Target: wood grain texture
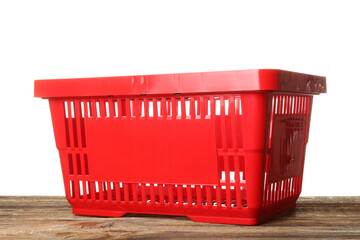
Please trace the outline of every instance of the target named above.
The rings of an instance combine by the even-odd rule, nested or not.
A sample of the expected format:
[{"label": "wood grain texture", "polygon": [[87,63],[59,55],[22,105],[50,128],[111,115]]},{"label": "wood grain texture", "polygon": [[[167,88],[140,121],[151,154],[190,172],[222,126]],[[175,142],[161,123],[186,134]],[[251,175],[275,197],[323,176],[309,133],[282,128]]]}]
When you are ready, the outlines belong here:
[{"label": "wood grain texture", "polygon": [[64,197],[19,197],[7,196],[0,198],[0,239],[121,239],[241,239],[262,239],[269,238],[274,239],[283,238],[360,239],[360,197],[303,197],[298,200],[296,209],[287,215],[269,221],[259,226],[244,226],[219,224],[197,223],[192,221],[186,217],[137,214],[127,214],[123,217],[119,218],[90,217],[73,215],[70,206]]}]

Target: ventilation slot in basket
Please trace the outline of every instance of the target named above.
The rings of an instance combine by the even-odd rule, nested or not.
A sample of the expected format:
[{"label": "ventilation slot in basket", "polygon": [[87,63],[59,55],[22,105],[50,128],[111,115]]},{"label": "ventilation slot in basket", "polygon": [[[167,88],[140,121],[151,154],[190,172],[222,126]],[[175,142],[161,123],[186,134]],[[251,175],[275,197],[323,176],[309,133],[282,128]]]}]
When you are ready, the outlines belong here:
[{"label": "ventilation slot in basket", "polygon": [[[120,118],[118,117],[127,118],[148,118],[185,119],[198,119],[208,117],[211,115],[211,104],[210,97],[202,96],[197,97],[178,97],[156,98],[111,98],[83,101],[86,102],[82,105],[84,109],[84,114],[85,118]],[[227,116],[229,114],[228,105],[229,100],[226,100],[226,114]],[[216,111],[220,111],[220,108],[216,108]],[[239,104],[237,100],[237,104]]]},{"label": "ventilation slot in basket", "polygon": [[84,103],[77,100],[74,101],[64,101],[65,122],[66,146],[72,148],[78,148],[80,147],[85,148],[86,146],[85,127],[84,124],[84,116],[86,116],[84,110]]},{"label": "ventilation slot in basket", "polygon": [[269,205],[274,204],[280,201],[294,196],[298,194],[300,194],[301,188],[301,176],[297,176],[297,177],[290,178],[277,182],[268,184],[266,187],[264,195],[264,199],[265,205]]},{"label": "ventilation slot in basket", "polygon": [[[70,181],[71,197],[75,199],[96,200],[111,202],[117,202],[121,204],[131,203],[160,206],[169,205],[177,205],[193,207],[206,207],[210,208],[217,207],[246,207],[245,201],[241,202],[238,202],[234,199],[229,201],[225,198],[228,191],[225,186],[182,185],[172,184],[129,183],[117,183],[111,182],[81,181]],[[230,195],[234,195],[235,186],[230,186],[229,191],[231,188],[232,194]]]}]

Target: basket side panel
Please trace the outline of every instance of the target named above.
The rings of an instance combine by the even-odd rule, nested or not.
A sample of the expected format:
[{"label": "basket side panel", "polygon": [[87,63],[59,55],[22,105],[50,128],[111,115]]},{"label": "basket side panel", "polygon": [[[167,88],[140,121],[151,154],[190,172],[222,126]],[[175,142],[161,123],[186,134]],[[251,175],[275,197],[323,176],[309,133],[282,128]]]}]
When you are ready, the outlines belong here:
[{"label": "basket side panel", "polygon": [[69,139],[68,124],[66,121],[65,114],[64,102],[61,100],[49,99],[49,102],[53,127],[56,145],[59,151],[61,165],[63,177],[65,191],[67,199],[70,199],[71,194],[71,190],[69,178],[69,172],[74,170],[69,168],[68,159],[68,154],[63,150],[68,147],[70,143]]},{"label": "basket side panel", "polygon": [[308,139],[312,101],[313,96],[306,95],[279,93],[274,93],[271,97],[272,105],[271,118],[270,123],[269,148],[266,165],[266,172],[264,200],[264,205],[268,206],[280,202],[285,199],[299,196],[301,191],[302,179],[306,146]]}]

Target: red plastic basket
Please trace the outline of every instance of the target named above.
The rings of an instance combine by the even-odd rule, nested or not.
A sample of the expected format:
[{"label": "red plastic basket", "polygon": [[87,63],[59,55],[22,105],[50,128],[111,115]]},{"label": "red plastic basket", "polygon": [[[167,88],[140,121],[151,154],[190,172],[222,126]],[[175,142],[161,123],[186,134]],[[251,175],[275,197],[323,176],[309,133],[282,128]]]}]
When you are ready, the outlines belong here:
[{"label": "red plastic basket", "polygon": [[193,221],[254,225],[292,210],[301,191],[305,151],[308,138],[312,99],[312,95],[326,92],[326,78],[279,70],[245,70],[235,71],[135,76],[54,80],[35,80],[35,96],[49,99],[56,143],[60,156],[66,196],[75,214],[119,217],[129,212],[188,216]]}]

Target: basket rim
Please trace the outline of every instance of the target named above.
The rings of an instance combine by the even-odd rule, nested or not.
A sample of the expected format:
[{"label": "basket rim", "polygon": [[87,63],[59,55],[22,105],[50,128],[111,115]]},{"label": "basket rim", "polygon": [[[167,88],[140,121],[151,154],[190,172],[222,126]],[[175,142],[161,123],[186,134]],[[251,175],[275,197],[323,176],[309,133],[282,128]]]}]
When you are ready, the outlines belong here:
[{"label": "basket rim", "polygon": [[315,94],[326,93],[326,77],[276,69],[253,69],[251,70],[241,70],[185,73],[123,76],[103,77],[78,78],[58,79],[46,79],[34,81],[34,96],[44,98],[69,97],[110,96],[139,95],[145,95],[168,94],[230,92],[255,91],[278,91]]}]

